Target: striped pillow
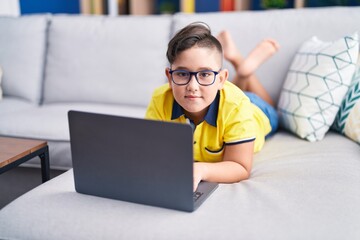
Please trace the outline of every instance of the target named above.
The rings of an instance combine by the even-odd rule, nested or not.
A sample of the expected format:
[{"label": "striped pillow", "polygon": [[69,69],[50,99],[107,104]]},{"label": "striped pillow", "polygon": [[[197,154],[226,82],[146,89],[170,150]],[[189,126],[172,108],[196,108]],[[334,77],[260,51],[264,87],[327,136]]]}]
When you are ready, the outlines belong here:
[{"label": "striped pillow", "polygon": [[358,68],[353,77],[352,83],[340,107],[340,109],[336,116],[332,129],[341,133],[353,140],[360,143],[360,64]]}]

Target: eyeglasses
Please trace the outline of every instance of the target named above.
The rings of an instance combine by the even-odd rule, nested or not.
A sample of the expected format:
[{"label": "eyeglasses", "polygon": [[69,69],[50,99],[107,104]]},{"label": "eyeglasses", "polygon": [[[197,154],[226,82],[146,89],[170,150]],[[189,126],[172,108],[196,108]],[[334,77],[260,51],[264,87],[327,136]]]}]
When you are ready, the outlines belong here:
[{"label": "eyeglasses", "polygon": [[199,85],[203,86],[207,86],[211,85],[215,82],[216,76],[217,75],[219,74],[220,70],[219,71],[205,70],[195,72],[191,72],[186,70],[170,70],[169,73],[171,74],[172,80],[176,85],[187,85],[190,81],[193,75],[194,75]]}]

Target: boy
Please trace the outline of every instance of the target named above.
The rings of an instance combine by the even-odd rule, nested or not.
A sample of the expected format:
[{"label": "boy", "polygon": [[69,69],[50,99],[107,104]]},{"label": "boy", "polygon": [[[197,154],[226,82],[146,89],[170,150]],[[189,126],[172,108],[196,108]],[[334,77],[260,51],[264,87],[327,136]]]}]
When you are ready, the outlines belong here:
[{"label": "boy", "polygon": [[[147,109],[146,118],[151,119],[184,123],[190,123],[194,132],[194,192],[201,180],[212,182],[233,183],[249,178],[252,165],[253,154],[261,149],[268,134],[276,130],[277,123],[276,112],[270,105],[255,95],[248,93],[257,103],[253,104],[240,88],[229,82],[227,69],[222,69],[223,59],[223,53],[222,46],[218,39],[211,35],[209,27],[203,23],[193,23],[180,30],[168,43],[167,58],[171,66],[164,71],[169,82],[155,90],[151,101]],[[265,41],[265,49],[255,49],[247,59],[241,59],[228,33],[224,32],[218,35],[225,47],[225,57],[234,64],[237,70],[237,75],[233,83],[244,86],[245,90],[250,90],[259,95],[269,96],[254,75],[253,72],[272,52],[264,50],[268,48],[277,50],[277,44],[273,41]]]}]

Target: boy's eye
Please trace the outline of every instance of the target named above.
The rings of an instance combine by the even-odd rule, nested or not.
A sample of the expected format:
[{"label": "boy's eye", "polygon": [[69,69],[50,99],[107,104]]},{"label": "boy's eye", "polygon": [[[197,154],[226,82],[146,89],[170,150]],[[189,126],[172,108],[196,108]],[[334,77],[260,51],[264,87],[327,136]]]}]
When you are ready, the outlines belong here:
[{"label": "boy's eye", "polygon": [[211,76],[212,74],[212,72],[199,72],[199,76],[202,78],[206,78]]},{"label": "boy's eye", "polygon": [[209,76],[209,73],[205,72],[201,72],[198,74],[202,77],[205,77]]},{"label": "boy's eye", "polygon": [[175,72],[175,75],[178,77],[182,77],[183,78],[184,77],[188,77],[189,75],[189,73],[185,72]]}]

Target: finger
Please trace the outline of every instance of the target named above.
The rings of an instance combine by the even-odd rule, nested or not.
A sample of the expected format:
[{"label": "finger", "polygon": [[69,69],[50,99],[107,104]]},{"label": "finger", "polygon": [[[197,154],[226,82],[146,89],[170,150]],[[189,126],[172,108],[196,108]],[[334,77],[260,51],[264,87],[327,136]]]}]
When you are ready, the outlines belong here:
[{"label": "finger", "polygon": [[195,179],[194,180],[194,186],[193,191],[196,192],[196,190],[200,181],[201,180]]}]

